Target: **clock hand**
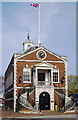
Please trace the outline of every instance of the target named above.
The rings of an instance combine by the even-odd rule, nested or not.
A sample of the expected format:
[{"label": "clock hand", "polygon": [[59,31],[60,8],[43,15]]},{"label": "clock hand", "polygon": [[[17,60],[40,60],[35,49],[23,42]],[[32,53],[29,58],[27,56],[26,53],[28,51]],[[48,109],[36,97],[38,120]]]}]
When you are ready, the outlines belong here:
[{"label": "clock hand", "polygon": [[43,53],[40,55],[43,56],[45,54]]}]

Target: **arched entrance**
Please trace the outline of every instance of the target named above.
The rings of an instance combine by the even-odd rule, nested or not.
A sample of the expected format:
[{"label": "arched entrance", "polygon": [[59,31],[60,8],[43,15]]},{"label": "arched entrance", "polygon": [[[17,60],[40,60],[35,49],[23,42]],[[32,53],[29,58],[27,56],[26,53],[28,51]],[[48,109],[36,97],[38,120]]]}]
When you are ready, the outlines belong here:
[{"label": "arched entrance", "polygon": [[39,97],[39,101],[40,109],[43,110],[50,110],[50,97],[49,93],[45,92],[42,92]]}]

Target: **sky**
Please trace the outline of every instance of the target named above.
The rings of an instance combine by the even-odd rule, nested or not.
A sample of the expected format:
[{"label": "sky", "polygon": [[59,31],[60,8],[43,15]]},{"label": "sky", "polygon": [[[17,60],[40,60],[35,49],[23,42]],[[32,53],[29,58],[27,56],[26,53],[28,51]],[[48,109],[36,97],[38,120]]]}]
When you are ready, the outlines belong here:
[{"label": "sky", "polygon": [[0,76],[2,73],[2,3],[0,1]]},{"label": "sky", "polygon": [[[68,75],[75,75],[76,73],[76,3],[74,2],[41,2],[40,5],[40,39],[43,44],[43,46],[50,50],[51,51],[59,55],[63,55],[67,56],[67,61],[68,59],[67,66],[68,64],[67,71]],[[2,5],[2,74],[4,74],[7,67],[10,61],[13,54],[14,53],[22,52],[23,50],[23,42],[25,42],[27,35],[27,31],[29,30],[31,39],[34,43],[34,45],[38,45],[38,8],[33,8],[30,4],[32,3],[30,2],[3,2]]]},{"label": "sky", "polygon": [[[76,74],[78,77],[78,12],[76,12]],[[78,11],[78,3],[77,1],[76,7],[76,11]]]}]

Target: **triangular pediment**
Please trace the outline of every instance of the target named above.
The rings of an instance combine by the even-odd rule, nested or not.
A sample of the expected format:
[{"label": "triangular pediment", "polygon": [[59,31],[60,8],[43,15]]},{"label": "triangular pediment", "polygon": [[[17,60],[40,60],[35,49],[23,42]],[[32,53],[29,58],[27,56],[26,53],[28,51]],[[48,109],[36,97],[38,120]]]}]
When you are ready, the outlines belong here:
[{"label": "triangular pediment", "polygon": [[19,56],[18,55],[17,59],[22,60],[35,60],[40,61],[40,60],[37,56],[38,51],[42,50],[47,53],[46,54],[45,60],[44,58],[43,61],[61,61],[65,60],[63,57],[56,54],[43,47],[39,47],[35,49],[34,49],[31,51],[25,52]]}]

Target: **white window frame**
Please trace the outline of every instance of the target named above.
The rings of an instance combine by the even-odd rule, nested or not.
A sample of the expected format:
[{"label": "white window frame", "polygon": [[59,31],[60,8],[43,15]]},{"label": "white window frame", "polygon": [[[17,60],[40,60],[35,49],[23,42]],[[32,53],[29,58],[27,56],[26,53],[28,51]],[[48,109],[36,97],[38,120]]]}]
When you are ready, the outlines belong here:
[{"label": "white window frame", "polygon": [[[31,83],[31,68],[28,67],[24,67],[23,70],[23,83]],[[24,69],[25,69],[28,68],[30,69],[30,81],[24,81]]]},{"label": "white window frame", "polygon": [[[58,71],[58,82],[52,82],[55,83],[59,83],[59,69],[57,69]],[[54,73],[54,68],[53,71]]]}]

